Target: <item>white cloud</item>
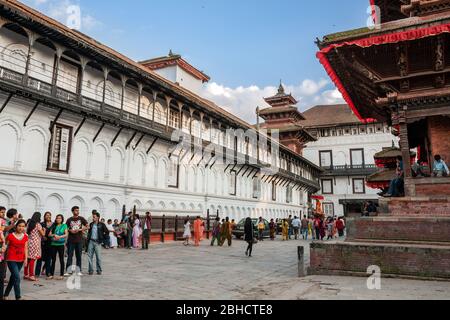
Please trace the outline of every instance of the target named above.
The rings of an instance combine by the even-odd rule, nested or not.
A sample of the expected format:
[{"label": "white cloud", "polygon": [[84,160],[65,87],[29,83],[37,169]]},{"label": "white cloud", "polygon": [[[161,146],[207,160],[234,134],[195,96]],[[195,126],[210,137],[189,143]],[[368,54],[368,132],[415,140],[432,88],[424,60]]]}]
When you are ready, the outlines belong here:
[{"label": "white cloud", "polygon": [[[261,108],[269,107],[263,99],[277,94],[278,86],[269,86],[262,88],[255,85],[247,87],[240,86],[236,88],[232,88],[213,82],[208,84],[202,89],[201,96],[214,102],[226,110],[240,117],[251,124],[256,122],[255,110],[258,105]],[[325,79],[321,79],[318,81],[307,79],[296,85],[284,85],[286,93],[291,93],[299,102],[298,106],[301,112],[317,104],[335,104],[344,102],[340,93],[337,89],[333,89],[329,81]]]}]

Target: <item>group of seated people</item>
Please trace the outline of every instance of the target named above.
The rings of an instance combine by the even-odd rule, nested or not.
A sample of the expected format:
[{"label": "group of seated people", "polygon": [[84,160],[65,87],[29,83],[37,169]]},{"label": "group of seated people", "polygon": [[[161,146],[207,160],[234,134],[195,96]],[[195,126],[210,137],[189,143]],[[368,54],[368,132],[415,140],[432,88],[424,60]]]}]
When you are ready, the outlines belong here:
[{"label": "group of seated people", "polygon": [[[427,173],[423,164],[420,160],[415,163],[412,167],[412,176],[416,178],[419,177],[446,177],[450,176],[450,172],[448,167],[446,163],[440,155],[435,155],[434,159],[433,168],[431,175]],[[389,189],[385,192],[380,193],[379,195],[385,197],[400,197],[404,195],[404,169],[403,160],[401,156],[397,156],[396,178],[390,182]]]}]

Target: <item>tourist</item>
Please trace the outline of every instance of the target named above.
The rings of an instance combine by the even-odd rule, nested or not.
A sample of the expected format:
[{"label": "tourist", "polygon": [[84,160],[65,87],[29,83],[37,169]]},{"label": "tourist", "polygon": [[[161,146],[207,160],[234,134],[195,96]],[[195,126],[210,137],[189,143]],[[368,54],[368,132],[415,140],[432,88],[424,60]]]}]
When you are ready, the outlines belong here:
[{"label": "tourist", "polygon": [[321,216],[321,218],[319,218],[319,232],[320,240],[323,241],[326,235],[326,226],[324,222],[324,220]]},{"label": "tourist", "polygon": [[109,239],[110,239],[109,243],[109,247],[113,249],[118,247],[118,243],[117,238],[115,234],[115,229],[113,225],[112,219],[108,219],[107,224],[108,225],[106,225],[109,232]]},{"label": "tourist", "polygon": [[[109,231],[107,227],[104,223],[100,221],[100,215],[98,212],[94,212],[92,217],[94,221],[90,224],[87,238],[88,240],[88,269],[89,275],[93,275],[93,258],[95,253],[96,263],[96,269],[97,275],[102,275],[101,256],[101,245],[106,237],[109,235]],[[136,220],[139,221],[139,219]]]},{"label": "tourist", "polygon": [[292,221],[292,227],[294,232],[295,240],[298,240],[299,237],[299,233],[301,224],[301,221],[296,215]]},{"label": "tourist", "polygon": [[220,241],[219,246],[223,246],[223,244],[226,238],[224,230],[225,219],[223,219],[221,220],[220,229]]},{"label": "tourist", "polygon": [[230,222],[229,217],[226,217],[225,221],[222,226],[221,232],[222,238],[222,247],[225,242],[226,239],[228,243],[228,247],[232,245],[232,232],[230,226]]},{"label": "tourist", "polygon": [[6,238],[6,257],[5,257],[11,276],[3,296],[3,300],[7,300],[10,292],[14,287],[14,291],[16,300],[22,300],[20,282],[20,272],[23,266],[27,267],[28,255],[28,236],[26,233],[26,223],[23,219],[19,219],[16,224],[13,232],[10,232]]},{"label": "tourist", "polygon": [[343,219],[341,218],[343,217],[339,217],[336,222],[336,228],[338,232],[339,237],[343,237],[344,235],[345,224]]},{"label": "tourist", "polygon": [[41,225],[44,231],[44,235],[41,239],[41,249],[42,255],[40,259],[38,259],[36,263],[35,276],[38,277],[43,274],[48,277],[51,269],[51,241],[48,237],[49,232],[53,224],[51,212],[45,212],[43,221]]},{"label": "tourist", "polygon": [[440,155],[435,155],[434,159],[435,159],[433,166],[433,176],[436,177],[446,177],[450,175],[450,172],[448,167],[445,162],[441,157]]},{"label": "tourist", "polygon": [[199,241],[202,241],[203,239],[205,226],[204,222],[200,217],[201,223],[199,229],[199,237],[200,235]]},{"label": "tourist", "polygon": [[287,241],[289,236],[289,224],[288,219],[283,219],[282,224],[282,239],[283,241]]},{"label": "tourist", "polygon": [[47,275],[47,279],[50,280],[54,278],[55,274],[56,265],[57,255],[59,259],[60,271],[60,276],[57,280],[62,280],[64,277],[64,263],[65,243],[69,236],[69,230],[67,224],[64,223],[64,216],[60,214],[56,216],[55,221],[50,230],[48,234],[48,238],[50,242],[51,258],[51,264],[50,271]]},{"label": "tourist", "polygon": [[318,216],[315,217],[314,221],[315,239],[317,240],[321,239],[321,226],[322,222],[320,217]]},{"label": "tourist", "polygon": [[110,249],[111,247],[111,240],[110,231],[107,224],[105,219],[101,217],[100,222],[103,224],[107,227],[108,231],[108,232],[104,238],[102,244],[102,246],[106,249]]},{"label": "tourist", "polygon": [[391,181],[390,184],[389,188],[386,194],[385,194],[381,196],[388,197],[399,197],[403,195],[404,193],[404,170],[403,161],[401,156],[397,157],[396,178]]},{"label": "tourist", "polygon": [[183,244],[186,246],[190,245],[189,244],[189,240],[191,236],[191,231],[190,224],[191,226],[189,219],[186,219],[184,222],[184,230],[183,237],[185,240]]},{"label": "tourist", "polygon": [[315,239],[314,228],[314,222],[313,218],[310,217],[308,220],[308,235],[311,236],[312,241],[313,240]]},{"label": "tourist", "polygon": [[429,177],[429,174],[426,174],[423,169],[425,167],[423,162],[424,161],[418,160],[412,165],[411,170],[412,168],[412,175],[414,178]]},{"label": "tourist", "polygon": [[203,221],[201,219],[199,215],[194,222],[194,238],[195,246],[200,246],[200,242],[202,237],[202,225]]},{"label": "tourist", "polygon": [[5,254],[6,250],[6,248],[4,232],[6,225],[6,221],[5,216],[6,208],[1,206],[0,207],[0,301],[3,300],[4,287],[4,283],[6,276],[6,262],[4,254]]},{"label": "tourist", "polygon": [[258,239],[259,241],[263,241],[263,236],[265,228],[265,223],[262,217],[259,218],[258,227]]},{"label": "tourist", "polygon": [[303,240],[308,240],[309,228],[309,220],[308,220],[306,215],[304,215],[302,220],[301,221],[301,232]]},{"label": "tourist", "polygon": [[274,241],[276,236],[277,226],[277,225],[274,221],[274,219],[271,219],[270,224],[269,222],[270,236],[271,241]]},{"label": "tourist", "polygon": [[244,227],[244,238],[245,240],[248,244],[245,254],[247,255],[245,256],[251,257],[252,255],[253,246],[254,242],[254,228],[253,224],[252,219],[248,217],[245,222]]},{"label": "tourist", "polygon": [[134,215],[133,223],[132,238],[133,244],[133,248],[137,249],[138,247],[139,249],[139,245],[142,234],[141,228],[140,223],[141,225],[140,216],[137,214]]},{"label": "tourist", "polygon": [[118,242],[118,247],[123,248],[127,247],[126,246],[126,224],[120,224],[117,218],[114,221],[114,226],[115,234],[117,238]]},{"label": "tourist", "polygon": [[129,215],[125,217],[125,221],[127,225],[127,244],[126,244],[128,249],[132,249],[133,245],[133,237],[134,219],[135,218],[132,213],[133,212],[129,212],[128,214]]},{"label": "tourist", "polygon": [[76,271],[74,265],[72,265],[74,252],[76,259],[76,267],[78,268],[77,275],[82,277],[82,261],[83,239],[83,232],[88,230],[88,223],[86,219],[80,216],[80,210],[78,206],[75,206],[71,209],[72,215],[66,222],[69,232],[67,243],[68,259],[67,257],[66,271],[65,276],[69,276]]},{"label": "tourist", "polygon": [[14,232],[14,230],[16,223],[19,219],[19,214],[17,210],[13,208],[12,208],[8,210],[6,214],[7,219],[6,220],[6,227],[5,225],[4,230],[5,235],[6,237],[9,233]]},{"label": "tourist", "polygon": [[334,219],[330,217],[330,218],[327,219],[326,227],[327,229],[327,240],[333,239],[333,231]]},{"label": "tourist", "polygon": [[148,250],[149,248],[150,237],[151,229],[151,217],[150,212],[146,212],[144,221],[143,226],[142,245],[142,249],[144,250]]},{"label": "tourist", "polygon": [[220,226],[221,226],[219,217],[216,217],[216,218],[213,224],[212,231],[212,237],[211,246],[214,246],[214,244],[217,240],[217,244],[220,245]]},{"label": "tourist", "polygon": [[231,235],[236,228],[237,228],[237,224],[235,220],[236,219],[232,219],[230,225],[231,233]]},{"label": "tourist", "polygon": [[120,230],[122,231],[121,236],[122,241],[124,249],[125,248],[129,248],[129,244],[128,227],[128,216],[125,215],[125,216],[122,220],[119,226],[120,226]]},{"label": "tourist", "polygon": [[41,245],[41,241],[45,234],[45,229],[40,225],[41,216],[41,212],[35,212],[29,222],[27,227],[28,243],[28,262],[24,269],[24,279],[32,281],[37,281],[37,278],[35,276],[35,272],[36,260],[40,259],[42,255]]},{"label": "tourist", "polygon": [[291,237],[293,233],[292,222],[293,218],[292,220],[292,215],[289,215],[288,219],[287,220],[287,221],[289,225],[288,236],[288,240],[291,240]]}]

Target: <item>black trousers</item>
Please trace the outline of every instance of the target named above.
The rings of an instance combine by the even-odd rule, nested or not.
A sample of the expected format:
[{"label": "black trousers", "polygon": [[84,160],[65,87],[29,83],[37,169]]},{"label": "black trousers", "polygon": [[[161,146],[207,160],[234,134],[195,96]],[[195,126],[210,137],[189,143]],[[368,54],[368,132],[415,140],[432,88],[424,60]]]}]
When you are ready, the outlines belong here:
[{"label": "black trousers", "polygon": [[1,263],[0,261],[0,300],[2,300],[4,295],[4,281],[6,277],[6,273],[7,265],[6,261],[2,261]]},{"label": "black trousers", "polygon": [[82,264],[82,256],[83,244],[82,242],[78,243],[72,243],[68,242],[67,244],[68,252],[68,257],[67,262],[66,269],[69,273],[72,272],[72,268],[69,271],[69,267],[72,267],[73,256],[74,252],[75,253],[76,259],[76,264],[79,269],[77,272],[81,272]]},{"label": "black trousers", "polygon": [[143,231],[142,244],[142,249],[148,249],[149,245],[150,235],[150,231],[151,230],[147,229]]},{"label": "black trousers", "polygon": [[253,255],[252,254],[253,244],[253,240],[249,241],[247,241],[248,245],[246,252],[248,252],[249,256]]},{"label": "black trousers", "polygon": [[58,254],[60,266],[60,275],[63,276],[64,274],[64,252],[65,250],[64,245],[60,245],[62,246],[51,246],[51,276],[54,276],[55,274],[56,262],[57,256]]}]

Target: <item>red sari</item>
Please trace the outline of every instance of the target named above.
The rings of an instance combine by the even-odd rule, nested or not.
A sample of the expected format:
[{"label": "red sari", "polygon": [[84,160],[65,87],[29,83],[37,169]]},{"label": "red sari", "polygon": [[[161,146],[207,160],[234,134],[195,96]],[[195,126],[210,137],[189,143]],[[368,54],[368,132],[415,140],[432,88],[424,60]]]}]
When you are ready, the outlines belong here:
[{"label": "red sari", "polygon": [[194,223],[194,236],[195,246],[199,246],[202,236],[202,223],[201,219],[196,219]]}]

